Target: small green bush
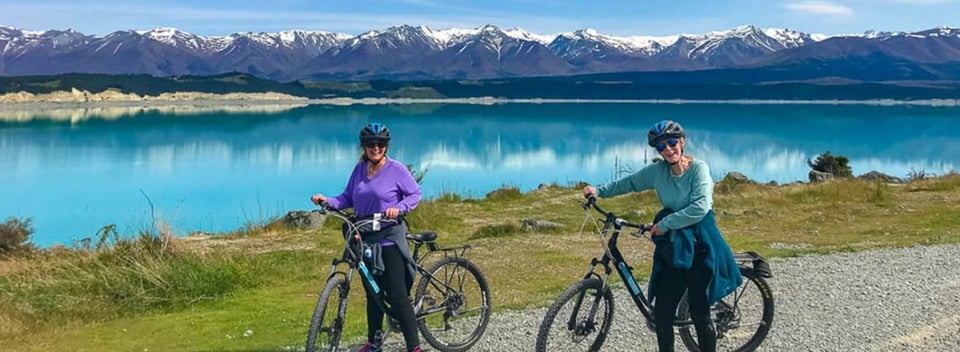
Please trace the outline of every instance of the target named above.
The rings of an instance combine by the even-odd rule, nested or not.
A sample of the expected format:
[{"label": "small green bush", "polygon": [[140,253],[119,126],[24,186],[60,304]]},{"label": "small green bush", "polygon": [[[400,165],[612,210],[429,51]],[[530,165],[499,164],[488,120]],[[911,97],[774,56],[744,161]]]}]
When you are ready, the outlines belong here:
[{"label": "small green bush", "polygon": [[841,155],[835,156],[828,151],[823,154],[818,156],[813,161],[809,160],[807,162],[810,167],[817,171],[829,173],[838,178],[849,178],[854,176],[851,168],[848,164],[850,160],[846,157]]},{"label": "small green bush", "polygon": [[920,181],[936,177],[936,175],[931,173],[927,173],[924,169],[916,170],[912,166],[910,170],[906,176],[908,182]]},{"label": "small green bush", "polygon": [[23,218],[9,217],[6,222],[0,224],[0,255],[9,254],[13,254],[32,251],[34,247],[30,240],[30,238],[34,231],[31,225],[31,218]]},{"label": "small green bush", "polygon": [[521,230],[519,226],[512,224],[502,224],[497,224],[485,225],[479,228],[469,239],[493,238],[506,237],[514,235],[520,232]]},{"label": "small green bush", "polygon": [[512,186],[504,186],[499,189],[490,192],[486,194],[486,199],[491,200],[513,200],[520,199],[522,195],[518,187]]}]

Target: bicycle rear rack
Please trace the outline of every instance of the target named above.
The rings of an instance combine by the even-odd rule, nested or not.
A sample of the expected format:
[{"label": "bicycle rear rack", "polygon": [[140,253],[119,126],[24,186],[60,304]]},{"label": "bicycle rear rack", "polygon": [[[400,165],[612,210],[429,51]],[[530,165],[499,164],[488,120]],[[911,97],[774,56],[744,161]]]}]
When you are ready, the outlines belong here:
[{"label": "bicycle rear rack", "polygon": [[755,275],[765,278],[772,278],[772,272],[769,265],[763,257],[754,251],[747,251],[749,252],[738,253],[734,253],[734,259],[739,263],[751,262],[753,270]]}]

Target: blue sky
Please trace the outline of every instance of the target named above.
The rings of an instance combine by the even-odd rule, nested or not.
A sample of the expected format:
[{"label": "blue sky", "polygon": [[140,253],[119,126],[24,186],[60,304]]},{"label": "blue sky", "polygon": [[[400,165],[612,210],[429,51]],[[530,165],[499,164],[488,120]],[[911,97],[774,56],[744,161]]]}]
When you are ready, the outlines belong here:
[{"label": "blue sky", "polygon": [[153,1],[131,0],[76,1],[68,0],[41,1],[19,0],[0,0],[0,24],[30,30],[64,29],[71,28],[87,34],[103,35],[118,30],[144,30],[162,26],[178,28],[195,34],[215,36],[239,32],[275,32],[288,29],[322,30],[352,34],[401,24],[426,25],[436,29],[455,27],[474,28],[489,23],[503,28],[518,27],[540,34],[551,34],[585,28],[592,28],[609,35],[665,35],[726,30],[740,25],[751,24],[763,27],[790,28],[810,33],[837,34],[861,33],[867,30],[916,31],[941,26],[960,27],[960,0],[701,0],[625,0],[621,1],[601,0],[582,1],[570,0],[379,0],[235,0],[231,1],[177,0]]}]

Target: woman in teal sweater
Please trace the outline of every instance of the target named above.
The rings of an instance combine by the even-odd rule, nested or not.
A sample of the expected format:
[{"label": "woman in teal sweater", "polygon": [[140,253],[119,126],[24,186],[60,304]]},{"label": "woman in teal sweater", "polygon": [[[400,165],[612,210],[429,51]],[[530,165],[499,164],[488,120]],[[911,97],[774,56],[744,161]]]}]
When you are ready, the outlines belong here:
[{"label": "woman in teal sweater", "polygon": [[656,247],[650,285],[649,296],[654,305],[654,317],[659,348],[661,352],[674,350],[673,322],[676,309],[684,292],[688,290],[691,316],[696,328],[700,350],[705,352],[716,351],[716,336],[710,315],[709,306],[735,290],[742,282],[730,248],[720,235],[713,217],[712,204],[713,183],[707,164],[684,153],[685,133],[681,125],[673,121],[665,120],[654,125],[648,132],[648,144],[658,151],[663,160],[649,165],[629,176],[598,187],[586,186],[583,190],[584,196],[612,197],[626,193],[654,189],[664,209],[657,215],[652,231]]}]

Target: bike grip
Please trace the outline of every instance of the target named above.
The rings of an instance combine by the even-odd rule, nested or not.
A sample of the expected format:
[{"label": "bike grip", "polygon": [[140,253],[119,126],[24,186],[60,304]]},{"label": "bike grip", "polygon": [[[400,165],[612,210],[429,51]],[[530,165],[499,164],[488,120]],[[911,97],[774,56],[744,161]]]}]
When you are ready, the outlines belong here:
[{"label": "bike grip", "polygon": [[583,205],[583,209],[588,209],[591,205],[596,204],[597,199],[595,194],[590,193],[592,194],[585,195],[586,201]]}]

